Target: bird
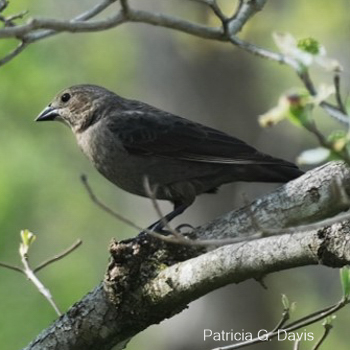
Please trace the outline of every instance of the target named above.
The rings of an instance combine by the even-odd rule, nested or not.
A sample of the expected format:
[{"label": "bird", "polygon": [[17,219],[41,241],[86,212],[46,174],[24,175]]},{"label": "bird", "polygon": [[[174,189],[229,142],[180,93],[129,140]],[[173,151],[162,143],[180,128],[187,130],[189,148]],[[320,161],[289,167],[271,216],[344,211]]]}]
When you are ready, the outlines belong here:
[{"label": "bird", "polygon": [[81,84],[69,87],[59,92],[35,120],[40,121],[60,121],[67,125],[73,132],[79,147],[100,173],[111,182],[123,190],[147,198],[149,194],[145,187],[145,178],[151,188],[156,188],[155,199],[171,201],[174,207],[172,211],[150,226],[149,229],[160,232],[164,229],[164,219],[169,222],[182,213],[192,204],[197,196],[204,193],[216,193],[219,187],[224,184],[241,181],[248,182],[285,183],[304,174],[295,164],[260,152],[243,141],[226,133],[157,108],[143,102],[125,98],[103,87],[90,84]]}]

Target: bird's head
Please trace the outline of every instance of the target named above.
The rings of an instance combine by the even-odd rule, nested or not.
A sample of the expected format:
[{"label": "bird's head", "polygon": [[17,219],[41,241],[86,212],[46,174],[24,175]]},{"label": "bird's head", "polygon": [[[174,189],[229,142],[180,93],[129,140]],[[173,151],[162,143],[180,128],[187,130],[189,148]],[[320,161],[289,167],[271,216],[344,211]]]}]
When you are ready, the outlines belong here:
[{"label": "bird's head", "polygon": [[75,132],[81,132],[85,130],[94,122],[101,117],[101,110],[108,101],[109,98],[116,95],[104,88],[93,85],[77,85],[63,90],[57,94],[49,104],[39,115],[34,121],[44,121],[57,120],[63,122],[71,128]]}]

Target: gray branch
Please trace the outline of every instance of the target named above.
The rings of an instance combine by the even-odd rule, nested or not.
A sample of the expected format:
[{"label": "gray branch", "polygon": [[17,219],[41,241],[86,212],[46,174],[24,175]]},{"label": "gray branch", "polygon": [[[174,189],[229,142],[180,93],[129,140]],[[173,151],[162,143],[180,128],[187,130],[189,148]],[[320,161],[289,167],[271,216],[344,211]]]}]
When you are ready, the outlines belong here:
[{"label": "gray branch", "polygon": [[[76,33],[101,31],[113,28],[127,22],[138,22],[172,29],[203,38],[215,40],[229,41],[229,36],[233,37],[256,12],[261,10],[267,0],[251,1],[247,1],[230,20],[230,34],[226,33],[223,27],[210,27],[197,23],[192,22],[161,13],[156,13],[134,9],[129,6],[124,0],[120,9],[116,10],[114,14],[101,20],[93,20],[96,16],[112,6],[117,0],[103,0],[102,2],[91,9],[70,20],[62,20],[46,18],[34,18],[30,19],[24,24],[6,26],[0,29],[0,39],[14,38],[26,43],[26,45],[45,38],[54,35],[64,32]],[[6,63],[21,52],[15,50],[3,58],[0,64]]]},{"label": "gray branch", "polygon": [[[101,20],[93,19],[107,9],[112,7],[118,0],[103,0],[100,4],[70,20],[62,20],[46,18],[32,18],[24,24],[15,25],[11,19],[11,25],[6,25],[8,20],[2,16],[5,24],[0,30],[0,39],[15,38],[21,42],[16,48],[0,59],[0,66],[5,64],[17,56],[32,43],[63,32],[77,33],[102,31],[117,27],[125,23],[136,22],[167,28],[210,40],[223,41],[228,42],[252,54],[271,60],[288,65],[300,75],[300,65],[295,59],[257,46],[238,38],[237,34],[252,16],[263,9],[268,0],[249,0],[241,1],[239,7],[231,18],[225,17],[215,0],[205,0],[201,1],[218,16],[222,23],[217,28],[189,21],[169,15],[134,9],[129,5],[127,0],[119,0],[120,6],[112,15]],[[338,108],[324,101],[320,104],[330,115],[347,125],[348,117]]]},{"label": "gray branch", "polygon": [[335,182],[347,196],[350,192],[350,169],[342,162],[333,162],[312,171],[245,207],[234,211],[198,228],[195,232],[195,238],[200,239],[251,236],[258,230],[265,232],[266,238],[226,246],[207,252],[191,246],[187,247],[169,244],[145,235],[136,239],[123,242],[112,242],[110,249],[112,258],[107,271],[104,282],[73,306],[51,326],[45,330],[25,349],[36,350],[45,348],[65,350],[84,349],[88,350],[97,349],[106,350],[116,346],[120,349],[135,335],[149,326],[172,316],[181,311],[191,302],[211,291],[230,283],[239,283],[251,278],[260,279],[267,274],[299,266],[321,264],[333,267],[339,267],[350,263],[350,221],[344,221],[328,226],[299,233],[268,236],[270,229],[282,229],[331,217],[349,208],[348,202],[341,199],[339,188],[335,187]]}]

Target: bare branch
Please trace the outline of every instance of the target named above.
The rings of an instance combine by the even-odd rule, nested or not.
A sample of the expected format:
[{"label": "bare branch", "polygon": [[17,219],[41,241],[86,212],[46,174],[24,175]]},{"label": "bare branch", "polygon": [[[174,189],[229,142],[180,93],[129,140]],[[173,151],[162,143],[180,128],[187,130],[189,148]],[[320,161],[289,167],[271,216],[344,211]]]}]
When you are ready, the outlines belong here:
[{"label": "bare branch", "polygon": [[[185,20],[164,14],[132,9],[126,0],[120,0],[121,10],[111,16],[101,20],[88,21],[100,13],[117,0],[103,0],[102,2],[91,9],[70,20],[44,19],[34,18],[25,24],[7,27],[0,29],[0,39],[9,38],[15,38],[20,39],[27,44],[22,43],[18,48],[6,56],[0,61],[0,65],[6,63],[19,54],[28,44],[62,32],[80,33],[78,32],[95,32],[114,28],[126,22],[138,22],[171,29],[193,35],[202,38],[221,41],[229,41],[234,45],[254,55],[288,65],[293,68],[312,95],[316,93],[311,80],[306,72],[300,70],[300,66],[297,61],[289,57],[257,46],[239,39],[236,35],[242,28],[247,21],[257,12],[263,8],[267,0],[243,1],[239,1],[239,5],[235,14],[229,19],[226,18],[217,4],[216,0],[207,0],[201,1],[209,6],[220,19],[222,23],[222,27],[209,27],[205,25],[190,22]],[[324,101],[320,105],[328,113],[342,123],[349,125],[349,119],[344,111]]]},{"label": "bare branch", "polygon": [[331,324],[326,323],[324,326],[324,332],[320,339],[318,341],[312,349],[313,350],[318,350],[321,346],[329,334],[333,327]]},{"label": "bare branch", "polygon": [[135,224],[132,220],[128,219],[121,215],[117,213],[110,208],[99,200],[92,190],[91,186],[89,184],[85,175],[81,175],[81,180],[87,191],[92,201],[93,202],[100,207],[100,208],[114,217],[118,220],[140,231],[144,231],[144,228]]},{"label": "bare branch", "polygon": [[20,254],[22,263],[24,267],[23,271],[27,277],[35,286],[38,290],[46,299],[51,305],[59,317],[61,313],[59,309],[55,303],[52,296],[50,292],[42,283],[37,277],[34,272],[30,267],[28,262],[28,258],[26,254],[24,254],[20,249]]},{"label": "bare branch", "polygon": [[13,22],[17,19],[21,19],[29,12],[27,11],[21,11],[23,12],[6,17],[0,15],[0,21],[4,23],[5,27],[8,26],[13,26],[17,25]]},{"label": "bare branch", "polygon": [[[110,348],[114,345],[121,347],[133,336],[149,326],[185,308],[188,303],[202,295],[230,283],[239,283],[249,278],[253,278],[273,272],[298,266],[324,263],[322,254],[332,254],[332,263],[338,266],[350,263],[349,242],[343,239],[349,234],[349,223],[345,222],[342,226],[332,227],[322,233],[316,231],[291,235],[274,236],[241,244],[225,246],[160,270],[156,277],[145,282],[144,277],[153,275],[146,267],[142,254],[147,254],[150,261],[150,265],[159,269],[159,265],[154,263],[155,256],[149,256],[146,241],[136,245],[126,246],[121,242],[119,249],[126,253],[109,266],[108,278],[103,286],[99,286],[77,303],[61,318],[41,334],[25,350],[42,350],[48,342],[54,349],[67,350],[77,350],[83,348],[87,350]],[[334,305],[325,312],[320,317],[337,310]],[[159,258],[159,249],[155,246],[155,253]],[[137,263],[142,264],[142,268],[137,268]],[[332,249],[328,251],[333,245],[338,251]],[[230,232],[237,228],[231,227]],[[225,215],[221,220],[226,221]],[[209,228],[206,233],[210,236]],[[130,285],[126,282],[130,279]],[[216,230],[213,225],[211,229]],[[343,240],[341,245],[339,240]]]},{"label": "bare branch", "polygon": [[346,148],[340,149],[342,150],[335,149],[333,142],[329,141],[318,129],[314,121],[309,121],[311,122],[305,123],[304,122],[303,126],[316,137],[320,145],[327,149],[331,151],[333,151],[340,157],[348,164],[350,165],[350,156],[348,153]]},{"label": "bare branch", "polygon": [[4,65],[5,64],[21,53],[28,45],[28,43],[23,41],[14,49],[14,50],[1,59],[0,60],[0,66]]},{"label": "bare branch", "polygon": [[[334,80],[336,91],[337,101],[339,108],[325,101],[321,101],[320,105],[329,115],[333,117],[340,122],[346,125],[349,125],[349,118],[344,107],[341,101],[339,89],[339,82],[336,77],[340,78],[338,74],[335,74]],[[307,70],[300,71],[296,69],[296,72],[299,77],[304,84],[304,85],[312,96],[317,95],[317,91],[313,83]]]},{"label": "bare branch", "polygon": [[235,36],[231,36],[229,39],[230,42],[236,46],[254,55],[270,60],[275,61],[281,64],[285,64],[291,67],[295,70],[299,70],[299,65],[295,60],[280,53],[277,53],[257,46],[242,40]]},{"label": "bare branch", "polygon": [[302,340],[296,339],[293,345],[293,350],[298,350],[300,349],[300,345],[301,341]]},{"label": "bare branch", "polygon": [[47,260],[43,262],[35,268],[34,268],[33,272],[35,273],[39,271],[45,267],[65,257],[71,253],[75,250],[82,244],[82,240],[79,239],[79,240],[70,247],[65,250],[59,254],[50,258]]},{"label": "bare branch", "polygon": [[339,109],[344,115],[347,115],[347,112],[344,104],[343,103],[340,90],[340,77],[339,73],[336,73],[334,76],[334,83],[336,94],[336,98]]},{"label": "bare branch", "polygon": [[[21,43],[14,51],[10,53],[0,60],[0,66],[6,63],[15,57],[26,48],[29,44],[34,42],[59,33],[58,28],[45,28],[45,27],[45,23],[40,23],[35,24],[36,20],[32,18],[26,25],[16,26],[12,26],[12,28],[20,28],[19,30],[20,32],[24,30],[25,31],[21,34],[12,33],[10,37],[21,39]],[[91,9],[79,15],[70,21],[58,21],[60,23],[64,22],[68,23],[73,23],[76,21],[86,21],[96,16],[117,0],[104,0]],[[2,38],[2,33],[5,29],[5,33],[8,28],[2,28],[0,31],[0,38]],[[8,2],[4,0],[3,4],[7,6]],[[43,30],[36,30],[41,28],[44,28]],[[52,20],[54,25],[56,21]],[[114,19],[118,22],[118,18]]]},{"label": "bare branch", "polygon": [[266,4],[267,0],[257,0],[255,1],[244,1],[240,2],[237,12],[233,16],[229,22],[228,27],[228,32],[230,36],[237,34],[243,27],[246,22],[254,15],[259,11],[261,11]]},{"label": "bare branch", "polygon": [[165,228],[175,237],[181,241],[183,240],[187,241],[182,235],[171,227],[169,223],[165,218],[158,204],[158,202],[156,196],[157,187],[156,187],[152,189],[147,176],[144,179],[144,186],[147,196],[150,198],[154,208],[159,218],[162,222]]},{"label": "bare branch", "polygon": [[[248,237],[240,237],[217,239],[203,239],[194,240],[179,234],[172,236],[167,236],[148,229],[140,226],[136,224],[131,220],[118,213],[99,200],[93,191],[87,180],[86,176],[82,174],[81,179],[93,203],[94,203],[104,211],[113,217],[129,226],[167,243],[180,244],[180,245],[191,246],[206,247],[219,246],[253,240],[261,237],[261,233],[252,234]],[[160,214],[160,218],[162,218],[161,211],[157,212]],[[170,232],[174,232],[173,231],[170,227]]]},{"label": "bare branch", "polygon": [[5,10],[9,3],[7,0],[0,0],[0,13],[4,10]]},{"label": "bare branch", "polygon": [[271,331],[274,332],[275,332],[282,328],[289,319],[290,317],[290,311],[291,310],[287,309],[283,311],[282,316],[280,320],[273,330]]},{"label": "bare branch", "polygon": [[[331,307],[328,307],[325,312],[323,309],[316,312],[312,314],[312,318],[308,315],[282,328],[276,329],[264,335],[264,337],[259,336],[255,338],[249,340],[226,346],[213,349],[214,350],[229,350],[240,349],[249,345],[260,343],[274,338],[279,335],[279,331],[283,330],[287,333],[289,333],[314,323],[338,311],[347,305],[350,301],[343,299]],[[326,326],[324,335],[316,345],[319,345],[314,349],[318,349],[318,348],[330,331]]]},{"label": "bare branch", "polygon": [[103,0],[102,2],[96,5],[89,10],[81,14],[74,18],[75,21],[86,21],[96,16],[102,12],[112,4],[116,2],[118,0]]},{"label": "bare branch", "polygon": [[22,273],[24,273],[23,269],[20,268],[16,266],[2,262],[0,262],[0,267],[6,268],[12,270]]}]

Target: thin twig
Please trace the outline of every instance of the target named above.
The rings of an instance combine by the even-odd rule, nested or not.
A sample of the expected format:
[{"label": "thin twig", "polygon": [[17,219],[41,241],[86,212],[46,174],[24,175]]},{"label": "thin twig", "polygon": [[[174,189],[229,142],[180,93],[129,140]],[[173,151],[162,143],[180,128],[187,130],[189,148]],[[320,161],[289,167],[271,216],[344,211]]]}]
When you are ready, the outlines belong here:
[{"label": "thin twig", "polygon": [[51,305],[54,309],[58,316],[62,315],[59,309],[55,303],[52,296],[50,292],[42,283],[37,277],[34,273],[32,269],[30,267],[28,262],[28,258],[26,254],[22,254],[20,250],[20,252],[21,260],[24,267],[23,271],[27,277],[36,287],[39,291],[46,299]]},{"label": "thin twig", "polygon": [[[62,32],[80,33],[78,32],[93,32],[105,30],[116,27],[127,22],[136,22],[159,26],[175,30],[210,40],[227,41],[251,54],[281,63],[286,64],[293,68],[308,89],[314,94],[315,92],[311,80],[305,72],[301,72],[299,63],[295,60],[282,54],[270,51],[239,39],[236,35],[242,28],[245,23],[257,12],[263,8],[267,0],[246,1],[239,1],[239,5],[237,10],[231,19],[227,20],[215,0],[207,0],[201,2],[208,4],[222,21],[221,27],[211,27],[160,13],[156,13],[133,9],[129,5],[126,0],[121,1],[122,9],[110,17],[101,20],[87,21],[100,13],[117,0],[104,0],[93,8],[70,20],[42,19],[35,18],[22,25],[17,25],[0,29],[0,38],[21,38],[27,43],[11,53],[7,55],[0,61],[0,65],[8,62],[20,53],[28,44]],[[344,124],[349,125],[349,119],[345,113],[327,102],[324,101],[319,104],[328,114]]]},{"label": "thin twig", "polygon": [[164,227],[167,230],[174,236],[180,239],[184,239],[184,238],[181,234],[171,227],[168,221],[164,216],[159,206],[156,196],[157,187],[151,188],[151,186],[149,182],[149,179],[146,175],[144,178],[144,186],[147,196],[150,198],[154,208]]},{"label": "thin twig", "polygon": [[[267,0],[245,1],[239,1],[238,10],[228,21],[217,5],[215,0],[207,0],[202,2],[208,4],[218,16],[222,19],[222,23],[221,27],[211,27],[160,13],[156,13],[133,9],[129,5],[126,0],[121,1],[122,9],[110,17],[101,20],[93,21],[87,21],[104,10],[117,0],[104,0],[93,8],[70,20],[42,19],[35,18],[22,25],[17,25],[0,29],[0,38],[15,38],[24,40],[27,45],[22,45],[6,56],[0,61],[0,65],[6,63],[12,59],[25,49],[28,44],[62,32],[69,32],[73,33],[86,32],[93,32],[105,30],[116,27],[127,22],[138,22],[167,28],[210,40],[227,41],[251,54],[288,65],[293,68],[303,82],[306,87],[312,94],[316,93],[311,80],[307,73],[301,71],[299,63],[290,57],[271,51],[265,49],[239,39],[236,35],[242,28],[245,23],[257,12],[263,8]],[[325,101],[321,101],[320,105],[329,115],[344,124],[349,125],[349,119],[345,112]]]},{"label": "thin twig", "polygon": [[315,87],[310,77],[309,72],[307,69],[302,69],[304,70],[300,70],[296,71],[296,72],[301,80],[304,84],[307,89],[312,96],[318,95]]},{"label": "thin twig", "polygon": [[131,220],[116,212],[99,200],[93,191],[87,180],[86,176],[82,174],[81,180],[89,195],[93,203],[94,203],[104,211],[113,217],[131,227],[148,234],[165,242],[170,243],[190,246],[194,246],[209,247],[240,243],[261,238],[261,233],[255,234],[248,237],[240,237],[224,239],[193,240],[189,238],[182,235],[178,237],[170,236],[166,236],[156,232],[141,227],[136,224]]},{"label": "thin twig", "polygon": [[283,327],[288,320],[289,320],[290,316],[290,311],[289,309],[285,309],[282,314],[282,316],[280,320],[273,330],[271,331],[274,332],[275,332]]},{"label": "thin twig", "polygon": [[39,271],[45,267],[63,258],[71,253],[75,250],[82,244],[82,240],[78,239],[73,245],[62,252],[54,256],[43,262],[35,268],[34,268],[33,272],[35,273]]},{"label": "thin twig", "polygon": [[268,0],[256,0],[254,1],[243,1],[239,3],[237,11],[230,19],[227,26],[228,32],[227,34],[230,36],[236,35],[237,33],[241,31],[246,22],[258,12],[262,10]]},{"label": "thin twig", "polygon": [[343,299],[334,305],[318,311],[302,318],[282,328],[269,332],[262,337],[258,337],[242,342],[226,346],[213,349],[214,350],[230,350],[242,348],[250,345],[263,342],[269,340],[279,335],[278,331],[282,330],[288,333],[307,326],[316,322],[338,311],[349,303],[348,299]]},{"label": "thin twig", "polygon": [[77,16],[72,20],[74,21],[86,21],[96,16],[102,12],[112,4],[118,0],[105,0],[100,3],[96,5],[89,10]]},{"label": "thin twig", "polygon": [[7,0],[0,0],[0,13],[5,10],[9,3]]},{"label": "thin twig", "polygon": [[[25,25],[18,25],[11,28],[22,28],[26,26],[29,28],[27,31],[21,35],[12,35],[16,38],[21,38],[21,44],[13,51],[1,59],[0,60],[0,66],[3,65],[11,60],[15,57],[21,52],[30,44],[34,42],[45,38],[59,33],[60,32],[56,29],[45,28],[45,25],[41,26],[39,24],[39,31],[34,28],[36,20],[34,18]],[[67,23],[72,23],[82,21],[86,21],[96,16],[103,11],[113,3],[117,0],[103,0],[103,1],[87,11],[77,16]],[[116,26],[119,23],[118,18],[115,18]],[[0,39],[2,34],[4,29],[0,29]],[[1,4],[5,3],[5,8],[9,2],[6,1]],[[54,22],[60,22],[55,20],[48,20]],[[31,26],[34,26],[33,29],[30,29]]]},{"label": "thin twig", "polygon": [[270,60],[275,61],[281,64],[285,64],[291,67],[296,71],[300,70],[299,69],[299,65],[297,61],[291,58],[280,53],[275,52],[262,48],[240,39],[236,36],[230,36],[228,39],[232,44],[242,49],[247,52],[256,56]]},{"label": "thin twig", "polygon": [[309,121],[311,122],[305,123],[302,125],[317,138],[320,145],[328,149],[333,152],[334,152],[339,156],[349,165],[350,165],[350,158],[346,148],[345,148],[341,150],[334,149],[334,147],[333,142],[327,140],[325,136],[319,131],[314,121]]},{"label": "thin twig", "polygon": [[230,20],[231,21],[235,20],[238,15],[241,11],[242,7],[244,4],[244,0],[238,0],[236,9]]},{"label": "thin twig", "polygon": [[298,323],[307,321],[311,318],[317,317],[318,315],[323,313],[327,313],[331,310],[337,307],[338,307],[339,303],[344,301],[341,301],[337,303],[314,312],[303,317],[297,320],[290,323],[289,323],[288,327],[293,327],[298,324]]},{"label": "thin twig", "polygon": [[191,0],[189,1],[197,2],[203,4],[204,4],[210,8],[213,12],[221,21],[222,22],[226,21],[228,19],[224,14],[221,9],[218,5],[216,0]]},{"label": "thin twig", "polygon": [[228,19],[226,15],[223,13],[216,0],[212,0],[211,2],[210,0],[209,6],[215,15],[219,18],[223,25],[224,26]]},{"label": "thin twig", "polygon": [[[334,80],[337,100],[339,98],[341,102],[337,101],[339,107],[337,107],[325,101],[321,101],[320,105],[330,116],[334,118],[338,121],[346,125],[349,125],[349,118],[345,109],[341,101],[339,89],[339,81],[337,86],[336,78],[339,74],[336,74]],[[317,91],[313,83],[309,74],[308,70],[296,70],[296,72],[306,88],[312,96],[317,96]]]},{"label": "thin twig", "polygon": [[324,325],[324,332],[320,339],[318,341],[312,349],[313,350],[318,350],[321,346],[329,334],[333,327],[332,325],[327,323],[327,324]]},{"label": "thin twig", "polygon": [[7,25],[15,26],[16,24],[13,22],[18,19],[22,19],[24,17],[28,14],[28,11],[26,10],[21,12],[10,16],[2,19]]},{"label": "thin twig", "polygon": [[325,101],[321,101],[320,105],[328,114],[339,122],[347,126],[349,126],[349,119],[348,115],[343,113],[336,107],[329,103]]},{"label": "thin twig", "polygon": [[340,77],[339,73],[334,74],[334,78],[335,94],[338,106],[340,111],[346,115],[347,113],[345,106],[343,103],[340,90]]},{"label": "thin twig", "polygon": [[309,326],[309,325],[321,320],[334,313],[338,311],[348,304],[350,300],[342,299],[341,301],[334,305],[334,307],[329,309],[326,311],[321,310],[318,314],[306,316],[302,322],[301,320],[292,323],[283,328],[287,333],[294,331],[303,327]]},{"label": "thin twig", "polygon": [[293,350],[299,350],[300,346],[301,339],[300,341],[300,339],[296,339],[296,341],[295,341],[293,346]]},{"label": "thin twig", "polygon": [[0,267],[2,267],[16,271],[22,273],[24,273],[23,269],[20,268],[16,266],[2,262],[0,262]]},{"label": "thin twig", "polygon": [[110,215],[118,220],[139,231],[144,232],[154,237],[162,240],[168,243],[180,243],[178,240],[170,236],[166,236],[142,227],[136,224],[131,220],[116,212],[109,207],[97,198],[90,185],[89,184],[86,176],[82,174],[81,180],[91,199],[93,203],[94,203],[104,211]]},{"label": "thin twig", "polygon": [[129,10],[130,8],[127,0],[120,0],[120,4],[123,12],[125,16],[127,16],[129,12]]},{"label": "thin twig", "polygon": [[118,220],[122,222],[135,229],[149,233],[153,231],[148,231],[140,226],[136,224],[131,220],[121,215],[110,208],[97,198],[90,185],[88,182],[87,178],[85,175],[81,175],[81,180],[90,197],[91,200],[104,211],[114,217]]},{"label": "thin twig", "polygon": [[37,267],[35,269],[31,269],[30,265],[29,265],[27,252],[28,248],[24,250],[22,242],[20,246],[19,252],[21,259],[21,261],[24,267],[23,269],[19,267],[2,262],[0,262],[0,267],[2,267],[16,271],[26,275],[29,280],[34,284],[39,291],[48,301],[54,309],[56,313],[57,313],[60,317],[61,313],[56,305],[50,292],[42,283],[36,276],[35,273],[52,263],[63,258],[72,252],[80,246],[83,241],[79,240],[77,242],[67,249],[61,253],[53,257],[42,263]]},{"label": "thin twig", "polygon": [[0,60],[0,66],[4,65],[5,64],[21,53],[28,45],[28,43],[23,41],[22,41],[14,50],[2,58]]}]

